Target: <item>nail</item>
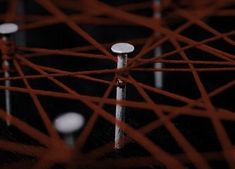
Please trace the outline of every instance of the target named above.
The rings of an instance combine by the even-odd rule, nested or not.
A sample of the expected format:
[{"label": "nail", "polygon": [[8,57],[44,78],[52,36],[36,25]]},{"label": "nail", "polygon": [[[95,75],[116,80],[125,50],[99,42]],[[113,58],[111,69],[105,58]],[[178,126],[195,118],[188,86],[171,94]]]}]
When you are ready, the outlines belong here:
[{"label": "nail", "polygon": [[[155,87],[159,88],[163,88],[163,72],[159,71],[155,71],[157,72],[154,72],[154,81]],[[154,49],[154,56],[157,57],[161,56],[162,52],[162,48],[159,46]],[[161,12],[156,10],[156,12],[154,7],[154,9],[154,18],[159,19],[161,19]],[[154,6],[158,7],[159,10],[160,8],[161,1],[159,0],[155,0],[153,1],[154,5]],[[163,66],[163,64],[161,63],[154,63],[154,68],[157,69],[161,69]],[[160,35],[157,31],[155,34],[156,38],[159,38]]]},{"label": "nail", "polygon": [[[0,33],[2,37],[2,41],[6,43],[8,42],[8,37],[12,34],[18,31],[18,26],[16,24],[12,23],[4,23],[0,25]],[[7,115],[6,122],[7,126],[10,126],[10,120],[9,116],[11,113],[11,105],[10,92],[9,90],[5,90],[5,108]],[[2,51],[2,65],[4,73],[4,78],[6,78],[6,79],[10,77],[10,73],[9,72],[10,68],[9,57],[7,53],[3,53]],[[5,87],[11,87],[10,80],[5,80]]]},{"label": "nail", "polygon": [[76,147],[75,146],[75,139],[73,135],[75,132],[81,129],[85,122],[85,121],[84,117],[80,114],[73,112],[68,112],[66,113],[61,115],[56,118],[54,122],[54,126],[58,132],[60,132],[63,136],[66,143],[66,144],[72,148]]},{"label": "nail", "polygon": [[[134,47],[134,46],[128,43],[116,43],[118,44],[114,44],[111,48],[112,52],[116,54],[117,56],[117,69],[121,69],[126,67],[127,65],[128,54],[133,52],[135,48]],[[120,101],[121,100],[125,100],[126,98],[126,85],[122,80],[118,78],[117,81],[116,96],[116,100]],[[121,149],[122,147],[120,141],[124,136],[124,131],[122,130],[121,129],[117,123],[115,125],[115,139],[114,137],[115,142],[114,149]],[[116,120],[122,121],[125,122],[125,107],[118,104],[116,106]]]}]

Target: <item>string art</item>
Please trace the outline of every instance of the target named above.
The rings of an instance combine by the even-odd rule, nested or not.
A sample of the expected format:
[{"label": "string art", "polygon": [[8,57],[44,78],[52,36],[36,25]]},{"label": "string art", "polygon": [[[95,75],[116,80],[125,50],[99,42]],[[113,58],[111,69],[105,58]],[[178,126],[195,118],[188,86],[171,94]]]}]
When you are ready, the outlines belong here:
[{"label": "string art", "polygon": [[[4,97],[1,97],[0,117],[4,128],[1,132],[0,146],[1,152],[0,168],[42,169],[59,168],[155,168],[184,169],[188,167],[203,169],[215,168],[221,165],[225,168],[235,168],[235,163],[234,134],[233,134],[235,115],[234,98],[235,84],[234,25],[232,25],[235,15],[234,0],[197,0],[193,1],[181,0],[177,2],[170,0],[162,0],[159,4],[151,1],[133,1],[119,5],[93,0],[34,0],[30,2],[37,9],[43,12],[19,12],[19,6],[28,1],[11,0],[1,0],[0,5],[3,9],[0,15],[1,23],[15,23],[19,25],[19,32],[7,41],[0,40],[1,56],[6,56],[10,63],[10,77],[6,78],[3,75],[7,68],[2,65],[0,83],[1,96],[7,90],[11,92],[12,98],[12,114],[8,116],[4,106]],[[86,121],[82,129],[76,134],[77,138],[74,149],[67,146],[60,135],[53,126],[53,120],[57,115],[54,109],[62,114],[61,105],[74,104],[76,108],[81,108]],[[116,122],[125,133],[126,137],[120,141],[123,146],[123,152],[114,152],[114,128],[116,121],[113,108],[118,104],[128,108],[129,120]],[[135,52],[128,57],[127,67],[120,69],[116,68],[117,57],[112,53],[110,47],[118,41],[125,41],[132,44],[136,47]],[[43,41],[33,42],[57,32],[60,27],[65,28],[77,40],[70,47],[65,40],[55,47],[45,46]],[[127,84],[127,99],[122,101],[116,101],[115,94],[118,78]],[[122,39],[122,32],[117,31],[119,27],[136,30],[142,29],[148,32],[141,37],[128,38]],[[154,72],[163,72],[163,88],[156,88],[151,80],[147,81],[140,77],[153,77]],[[112,35],[100,39],[97,35],[89,33],[96,28],[108,30],[120,37],[112,41]],[[155,56],[154,51],[157,47],[162,49],[160,56]],[[25,36],[29,43],[21,44],[20,37]],[[162,63],[163,67],[159,68],[153,67],[154,63]],[[58,43],[57,34],[49,43]],[[149,15],[143,15],[140,11],[154,11]],[[6,87],[3,82],[7,80],[11,81],[11,86]],[[10,120],[10,127],[5,126],[5,120]],[[91,92],[84,89],[84,85],[92,88]],[[162,17],[154,17],[153,13],[160,13]],[[49,29],[49,35],[41,32]],[[95,134],[100,127],[101,134]]]}]

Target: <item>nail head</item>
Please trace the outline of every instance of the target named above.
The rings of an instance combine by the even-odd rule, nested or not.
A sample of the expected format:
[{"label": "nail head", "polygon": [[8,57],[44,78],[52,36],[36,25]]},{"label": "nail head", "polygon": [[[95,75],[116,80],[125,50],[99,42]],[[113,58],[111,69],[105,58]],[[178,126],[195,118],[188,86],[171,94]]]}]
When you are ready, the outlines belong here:
[{"label": "nail head", "polygon": [[134,46],[128,43],[118,43],[114,44],[111,48],[112,52],[119,54],[127,54],[133,52],[135,48],[134,47]]},{"label": "nail head", "polygon": [[73,112],[69,112],[62,115],[61,115],[55,119],[54,124],[54,125],[57,130],[58,131],[64,134],[70,134],[78,130],[84,125],[85,121],[84,117],[80,114]]},{"label": "nail head", "polygon": [[3,23],[5,24],[1,24],[0,27],[0,34],[9,34],[17,32],[19,28],[17,27],[19,26],[13,23]]}]

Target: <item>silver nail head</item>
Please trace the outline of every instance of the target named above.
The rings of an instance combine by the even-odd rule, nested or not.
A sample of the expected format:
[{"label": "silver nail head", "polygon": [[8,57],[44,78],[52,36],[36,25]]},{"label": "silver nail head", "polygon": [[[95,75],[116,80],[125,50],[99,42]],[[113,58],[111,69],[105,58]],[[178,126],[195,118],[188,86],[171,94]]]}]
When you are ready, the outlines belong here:
[{"label": "silver nail head", "polygon": [[69,112],[62,115],[61,115],[55,119],[54,124],[54,125],[58,132],[62,133],[63,134],[70,134],[74,132],[79,130],[84,125],[85,121],[84,117],[80,114],[73,112]]},{"label": "silver nail head", "polygon": [[127,54],[133,52],[135,48],[134,47],[134,46],[128,43],[118,43],[114,44],[111,48],[112,52],[118,54]]},{"label": "silver nail head", "polygon": [[17,32],[19,28],[17,27],[19,26],[13,23],[3,23],[5,24],[1,24],[0,27],[0,34],[5,34],[3,35],[7,34],[11,34]]}]

